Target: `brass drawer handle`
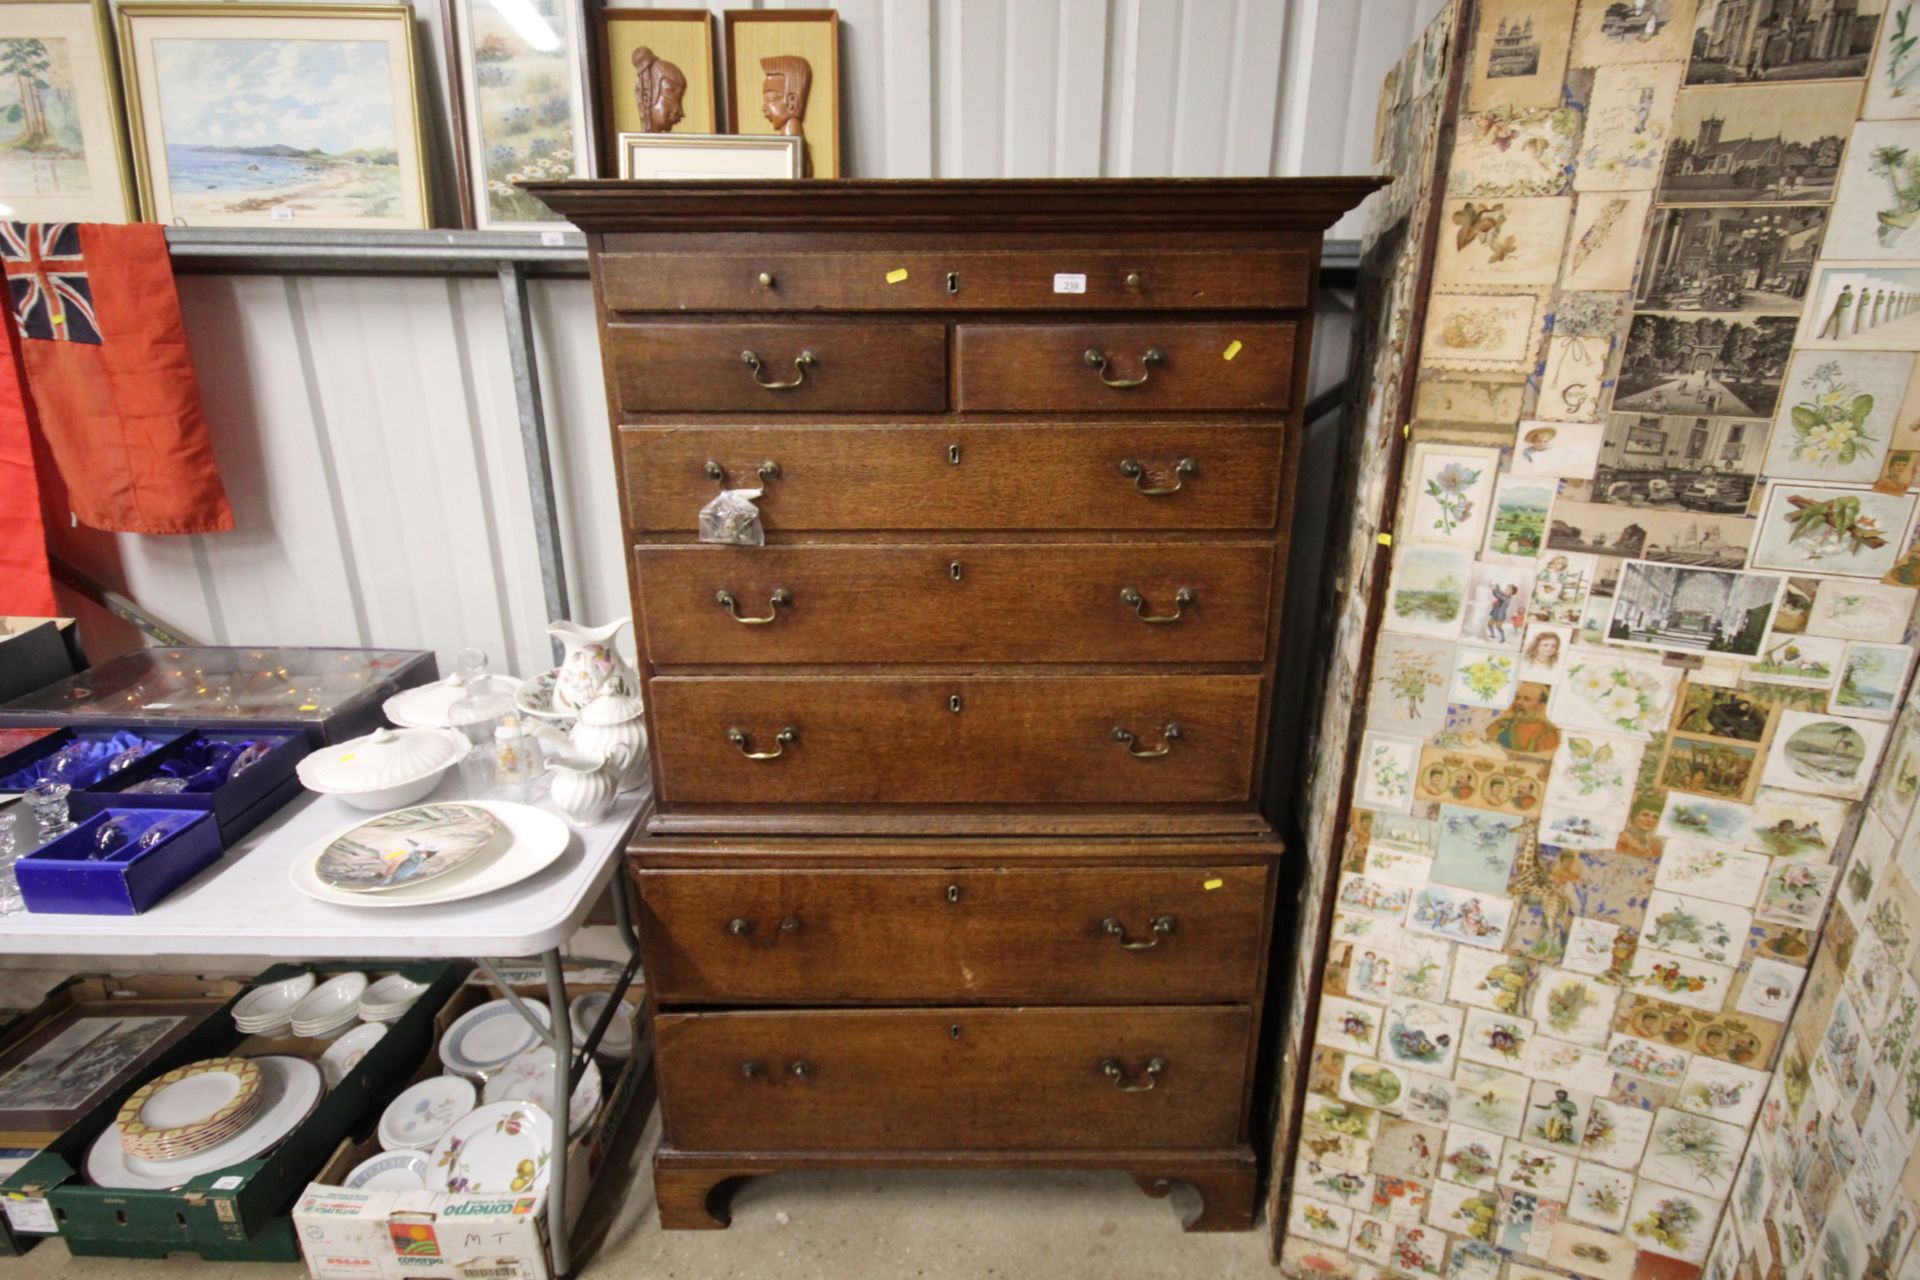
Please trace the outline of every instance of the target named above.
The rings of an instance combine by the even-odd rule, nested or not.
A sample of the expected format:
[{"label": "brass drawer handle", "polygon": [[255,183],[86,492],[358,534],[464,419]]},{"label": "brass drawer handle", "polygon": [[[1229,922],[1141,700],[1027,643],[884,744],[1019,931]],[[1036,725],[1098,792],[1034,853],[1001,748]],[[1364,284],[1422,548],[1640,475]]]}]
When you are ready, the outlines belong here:
[{"label": "brass drawer handle", "polygon": [[1153,759],[1166,756],[1172,751],[1173,743],[1182,737],[1181,727],[1175,722],[1169,722],[1161,731],[1163,742],[1161,746],[1152,750],[1139,750],[1133,745],[1137,740],[1135,735],[1124,727],[1116,726],[1112,732],[1113,739],[1124,744],[1129,754],[1138,759]]},{"label": "brass drawer handle", "polygon": [[[727,934],[749,940],[757,930],[754,922],[742,917],[731,918],[726,927]],[[800,931],[801,923],[797,917],[789,915],[780,921],[776,932],[766,945],[777,943],[781,935],[794,934]]]},{"label": "brass drawer handle", "polygon": [[734,621],[746,625],[769,625],[777,620],[779,607],[792,604],[792,595],[786,588],[779,588],[772,593],[769,600],[769,613],[764,616],[743,616],[738,612],[736,596],[724,589],[716,592],[715,599],[717,604],[726,609]]},{"label": "brass drawer handle", "polygon": [[[781,468],[777,461],[767,460],[759,464],[756,473],[763,487],[769,482],[781,477]],[[726,485],[727,475],[723,466],[717,460],[709,459],[704,462],[704,472],[711,480]]]},{"label": "brass drawer handle", "polygon": [[794,1060],[789,1067],[789,1073],[796,1078],[802,1080],[808,1079],[813,1074],[813,1066],[805,1060]]},{"label": "brass drawer handle", "polygon": [[737,727],[728,728],[725,735],[726,739],[737,747],[746,759],[760,761],[776,759],[783,755],[788,745],[797,741],[797,732],[791,725],[780,730],[775,739],[779,745],[772,751],[757,752],[752,750],[750,741],[745,733]]},{"label": "brass drawer handle", "polygon": [[1174,623],[1181,619],[1184,609],[1195,602],[1195,592],[1185,587],[1178,588],[1173,596],[1177,607],[1171,614],[1153,615],[1146,612],[1146,604],[1140,592],[1130,586],[1122,589],[1120,594],[1123,602],[1132,606],[1141,621],[1154,625]]},{"label": "brass drawer handle", "polygon": [[1168,1065],[1164,1059],[1156,1056],[1147,1060],[1142,1073],[1144,1083],[1128,1084],[1124,1067],[1117,1058],[1104,1059],[1100,1064],[1100,1070],[1113,1081],[1118,1091],[1125,1093],[1142,1093],[1154,1089],[1161,1074],[1165,1072]]},{"label": "brass drawer handle", "polygon": [[1128,939],[1124,925],[1115,917],[1108,917],[1101,922],[1101,932],[1117,938],[1122,949],[1130,951],[1142,951],[1156,948],[1163,938],[1175,932],[1176,918],[1170,915],[1161,915],[1151,922],[1152,939],[1144,941]]},{"label": "brass drawer handle", "polygon": [[750,369],[755,383],[764,389],[781,390],[797,388],[804,382],[807,369],[817,363],[817,358],[811,350],[804,350],[794,359],[795,375],[791,380],[770,382],[761,379],[762,361],[756,353],[750,349],[741,353],[741,361]]},{"label": "brass drawer handle", "polygon": [[1096,371],[1102,384],[1113,389],[1131,389],[1144,385],[1149,379],[1152,367],[1164,363],[1165,355],[1162,349],[1155,347],[1148,349],[1142,357],[1142,374],[1137,378],[1109,378],[1106,373],[1108,358],[1104,353],[1096,349],[1087,349],[1083,354],[1083,362]]},{"label": "brass drawer handle", "polygon": [[1180,491],[1183,487],[1185,478],[1197,473],[1197,460],[1191,457],[1180,459],[1174,467],[1175,481],[1171,486],[1157,487],[1144,484],[1146,474],[1141,462],[1132,458],[1125,458],[1118,465],[1121,473],[1134,481],[1135,489],[1144,496],[1155,497],[1171,495]]}]

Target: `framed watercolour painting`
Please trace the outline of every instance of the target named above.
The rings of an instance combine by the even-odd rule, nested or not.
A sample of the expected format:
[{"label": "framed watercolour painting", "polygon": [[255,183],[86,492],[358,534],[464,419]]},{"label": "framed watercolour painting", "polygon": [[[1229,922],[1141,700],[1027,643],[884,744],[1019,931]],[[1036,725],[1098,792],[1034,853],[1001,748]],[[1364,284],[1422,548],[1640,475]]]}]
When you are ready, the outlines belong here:
[{"label": "framed watercolour painting", "polygon": [[729,10],[725,13],[725,43],[729,90],[728,131],[737,134],[781,134],[805,139],[804,177],[843,177],[840,140],[841,124],[838,14],[833,10]]},{"label": "framed watercolour painting", "polygon": [[45,222],[90,221],[123,222],[138,216],[137,201],[124,133],[107,0],[4,0],[4,34],[0,34],[0,201],[10,219]]},{"label": "framed watercolour painting", "polygon": [[620,172],[623,134],[716,134],[720,132],[711,18],[707,9],[643,9],[601,8],[596,15],[594,58],[595,105],[602,150],[601,174]]},{"label": "framed watercolour painting", "polygon": [[622,179],[649,180],[691,180],[791,179],[800,177],[802,147],[800,139],[778,135],[755,137],[709,134],[622,133],[617,140],[617,175]]},{"label": "framed watercolour painting", "polygon": [[411,9],[403,5],[212,4],[132,3],[119,7],[121,58],[128,94],[128,116],[145,218],[173,225],[228,226],[269,225],[372,229],[426,228],[430,221]]},{"label": "framed watercolour painting", "polygon": [[74,1123],[113,1086],[124,1083],[197,1025],[209,1010],[205,1002],[131,1000],[113,1007],[98,1001],[75,1004],[55,1015],[0,1056],[0,1145],[42,1144]]},{"label": "framed watercolour painting", "polygon": [[540,231],[572,229],[517,183],[589,176],[594,148],[594,120],[588,105],[583,0],[450,0],[447,41],[457,143],[454,150],[460,176],[462,224],[475,229]]}]

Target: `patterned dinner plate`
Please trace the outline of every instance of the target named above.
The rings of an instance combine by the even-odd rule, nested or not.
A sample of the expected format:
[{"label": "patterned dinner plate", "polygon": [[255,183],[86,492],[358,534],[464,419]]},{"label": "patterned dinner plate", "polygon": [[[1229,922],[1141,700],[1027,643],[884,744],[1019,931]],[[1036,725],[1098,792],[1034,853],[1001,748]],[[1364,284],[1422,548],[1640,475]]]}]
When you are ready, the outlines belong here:
[{"label": "patterned dinner plate", "polygon": [[319,879],[329,887],[350,892],[377,892],[426,883],[505,847],[505,829],[500,820],[483,808],[465,804],[431,804],[414,806],[376,817],[339,837],[323,851],[315,867]]}]

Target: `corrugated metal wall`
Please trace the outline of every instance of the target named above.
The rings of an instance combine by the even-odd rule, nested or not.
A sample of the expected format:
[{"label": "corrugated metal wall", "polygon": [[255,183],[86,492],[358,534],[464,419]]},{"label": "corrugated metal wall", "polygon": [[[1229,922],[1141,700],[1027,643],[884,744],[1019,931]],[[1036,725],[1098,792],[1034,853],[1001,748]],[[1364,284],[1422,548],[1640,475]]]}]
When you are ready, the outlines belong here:
[{"label": "corrugated metal wall", "polygon": [[[57,530],[60,554],[196,635],[213,642],[373,644],[436,648],[443,658],[472,643],[522,674],[545,663],[544,611],[497,283],[483,280],[184,276],[180,289],[217,450],[240,519],[237,533],[168,540]],[[849,175],[899,177],[1238,175],[1366,172],[1379,81],[1440,0],[839,0]],[[612,466],[587,284],[560,279],[531,285],[573,606],[577,617],[603,619],[628,612]],[[1328,315],[1318,331],[1317,380],[1336,380],[1344,366],[1338,320]]]}]

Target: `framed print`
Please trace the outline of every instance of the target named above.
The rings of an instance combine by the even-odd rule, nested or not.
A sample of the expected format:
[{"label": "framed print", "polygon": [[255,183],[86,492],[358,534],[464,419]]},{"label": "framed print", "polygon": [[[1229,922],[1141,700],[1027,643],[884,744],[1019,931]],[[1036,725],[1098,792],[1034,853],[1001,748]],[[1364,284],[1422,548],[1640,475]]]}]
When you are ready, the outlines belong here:
[{"label": "framed print", "polygon": [[728,132],[744,135],[779,134],[804,139],[804,177],[842,177],[838,14],[831,9],[795,10],[728,10],[725,15],[725,45],[729,87]]},{"label": "framed print", "polygon": [[5,0],[6,29],[0,37],[0,201],[15,220],[45,222],[92,221],[125,223],[138,215],[137,200],[126,142],[107,0]]},{"label": "framed print", "polygon": [[624,149],[619,139],[626,134],[718,134],[720,121],[710,14],[706,9],[601,9],[596,13],[593,75],[602,175],[619,172]]},{"label": "framed print", "polygon": [[462,225],[475,229],[545,231],[572,227],[516,183],[589,176],[594,152],[592,119],[586,87],[584,0],[450,0],[447,30],[449,75],[457,142],[454,151],[460,180]]},{"label": "framed print", "polygon": [[800,176],[802,150],[801,139],[779,135],[753,137],[711,134],[623,133],[617,138],[617,175],[623,179],[652,180],[683,180],[794,179]]},{"label": "framed print", "polygon": [[411,7],[400,5],[130,3],[119,8],[121,62],[128,92],[128,119],[145,218],[172,225],[235,226],[292,224],[297,227],[378,229],[427,228],[430,218]]},{"label": "framed print", "polygon": [[211,1007],[205,1002],[140,1000],[111,1005],[97,1001],[75,1004],[55,1016],[0,1057],[0,1142],[41,1144],[73,1124],[110,1089],[125,1082],[201,1022]]}]

